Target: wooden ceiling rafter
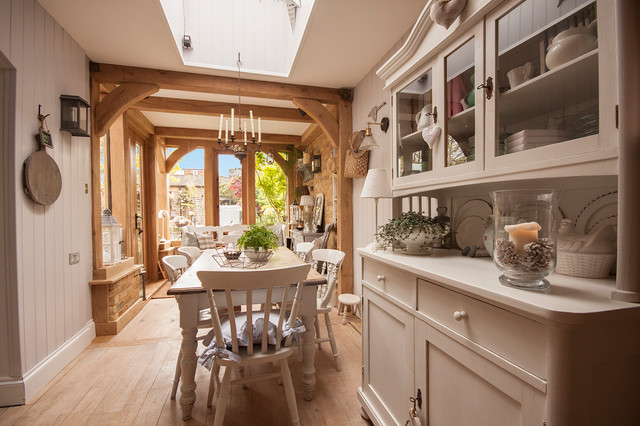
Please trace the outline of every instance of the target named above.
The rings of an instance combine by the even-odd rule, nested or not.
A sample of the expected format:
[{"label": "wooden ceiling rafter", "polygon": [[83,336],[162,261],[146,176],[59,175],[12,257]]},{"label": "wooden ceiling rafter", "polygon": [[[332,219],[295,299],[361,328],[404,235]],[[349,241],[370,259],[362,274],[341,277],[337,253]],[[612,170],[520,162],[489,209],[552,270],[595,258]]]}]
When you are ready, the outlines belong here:
[{"label": "wooden ceiling rafter", "polygon": [[189,141],[184,141],[185,143],[176,150],[172,152],[166,160],[165,170],[169,172],[172,170],[175,165],[180,159],[194,150],[197,149],[197,146],[192,146]]},{"label": "wooden ceiling rafter", "polygon": [[129,107],[145,97],[157,92],[159,89],[158,85],[146,83],[122,83],[108,94],[99,102],[95,105],[93,129],[96,136],[99,137],[103,136],[109,128]]},{"label": "wooden ceiling rafter", "polygon": [[306,112],[310,116],[311,116],[320,128],[324,131],[333,147],[337,149],[339,146],[339,124],[336,118],[327,108],[327,107],[317,100],[313,99],[299,98],[294,98],[293,101],[294,105]]},{"label": "wooden ceiling rafter", "polygon": [[[218,136],[218,130],[188,128],[168,127],[163,127],[157,126],[155,129],[155,135],[170,138],[193,139],[213,140],[217,142]],[[262,133],[262,144],[277,144],[292,145],[296,146],[301,144],[301,137],[297,135],[274,134],[268,133]]]},{"label": "wooden ceiling rafter", "polygon": [[[236,108],[236,117],[238,117],[237,104],[226,102],[220,102],[196,100],[179,98],[148,97],[131,106],[130,108],[145,111],[185,114],[215,116],[222,114],[228,115],[231,108]],[[313,123],[313,119],[307,115],[302,115],[297,108],[289,108],[244,104],[242,106],[242,118],[249,118],[248,111],[253,111],[254,116],[266,120]]]},{"label": "wooden ceiling rafter", "polygon": [[[91,75],[96,81],[102,84],[109,83],[117,84],[128,83],[140,83],[147,84],[152,81],[162,89],[231,95],[238,95],[238,80],[233,77],[225,77],[203,74],[125,66],[92,62],[90,65]],[[303,98],[314,99],[324,103],[335,104],[343,100],[351,102],[352,92],[348,89],[336,89],[302,85],[246,79],[242,79],[241,96],[247,97],[289,100],[296,98]]]}]

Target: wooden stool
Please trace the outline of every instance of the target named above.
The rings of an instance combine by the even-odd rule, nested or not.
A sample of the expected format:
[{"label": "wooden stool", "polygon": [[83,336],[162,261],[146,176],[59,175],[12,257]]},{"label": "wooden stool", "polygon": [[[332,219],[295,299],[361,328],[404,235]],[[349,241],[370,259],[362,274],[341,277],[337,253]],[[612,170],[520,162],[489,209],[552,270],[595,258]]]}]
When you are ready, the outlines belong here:
[{"label": "wooden stool", "polygon": [[352,306],[352,312],[355,316],[356,310],[360,311],[360,305],[361,299],[356,295],[349,293],[339,294],[338,299],[339,302],[338,311],[339,316],[342,309],[343,320],[342,324],[347,324],[347,319],[346,312],[348,306]]}]

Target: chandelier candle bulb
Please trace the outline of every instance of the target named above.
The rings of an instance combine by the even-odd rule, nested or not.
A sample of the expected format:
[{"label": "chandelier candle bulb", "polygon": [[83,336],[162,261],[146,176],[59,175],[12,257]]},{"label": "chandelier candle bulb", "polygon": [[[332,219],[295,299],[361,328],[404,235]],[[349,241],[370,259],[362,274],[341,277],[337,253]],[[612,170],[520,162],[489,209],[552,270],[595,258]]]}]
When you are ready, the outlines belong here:
[{"label": "chandelier candle bulb", "polygon": [[541,227],[537,222],[528,222],[511,225],[506,225],[504,228],[509,235],[509,241],[514,242],[516,253],[523,253],[525,245],[532,242],[538,241],[538,233]]},{"label": "chandelier candle bulb", "polygon": [[261,118],[258,118],[258,142],[261,142]]},{"label": "chandelier candle bulb", "polygon": [[252,140],[255,140],[254,121],[253,118],[253,112],[254,111],[250,110],[250,116],[251,130],[251,134]]},{"label": "chandelier candle bulb", "polygon": [[225,120],[225,143],[228,142],[228,120]]},{"label": "chandelier candle bulb", "polygon": [[221,140],[223,124],[223,114],[221,114],[220,117],[219,132],[218,136],[218,140]]},{"label": "chandelier candle bulb", "polygon": [[246,145],[247,139],[247,123],[245,119],[244,126],[244,141]]},{"label": "chandelier candle bulb", "polygon": [[234,136],[234,110],[232,107],[231,112],[231,136]]}]

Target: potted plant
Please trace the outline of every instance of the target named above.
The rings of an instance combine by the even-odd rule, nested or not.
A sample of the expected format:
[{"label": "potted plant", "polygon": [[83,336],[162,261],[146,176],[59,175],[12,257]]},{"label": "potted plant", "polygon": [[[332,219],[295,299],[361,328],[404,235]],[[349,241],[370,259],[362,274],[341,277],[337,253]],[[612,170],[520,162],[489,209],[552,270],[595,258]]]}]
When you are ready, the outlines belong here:
[{"label": "potted plant", "polygon": [[402,214],[400,217],[392,219],[386,224],[379,227],[376,236],[385,246],[390,246],[394,248],[404,247],[403,251],[412,254],[426,254],[428,247],[440,246],[442,238],[448,234],[450,230],[449,226],[425,215],[420,212],[409,211]]},{"label": "potted plant", "polygon": [[243,250],[245,254],[250,260],[257,261],[263,261],[268,259],[274,249],[277,249],[278,243],[278,239],[276,233],[265,226],[253,224],[249,228],[237,241],[237,246]]}]

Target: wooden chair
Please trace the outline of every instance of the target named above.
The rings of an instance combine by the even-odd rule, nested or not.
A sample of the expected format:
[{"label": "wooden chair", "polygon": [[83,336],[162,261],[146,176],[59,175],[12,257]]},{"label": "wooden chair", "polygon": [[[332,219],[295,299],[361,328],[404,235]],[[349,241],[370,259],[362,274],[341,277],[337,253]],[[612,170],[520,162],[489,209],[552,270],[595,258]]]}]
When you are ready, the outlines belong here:
[{"label": "wooden chair", "polygon": [[309,263],[311,250],[313,249],[313,242],[302,242],[297,244],[295,248],[295,253],[304,261]]},{"label": "wooden chair", "polygon": [[[312,252],[313,261],[312,266],[326,277],[327,283],[318,287],[317,298],[317,312],[315,322],[316,340],[319,350],[322,342],[330,341],[330,343],[337,371],[341,371],[338,359],[338,351],[329,315],[332,308],[331,301],[333,294],[336,289],[339,270],[346,254],[340,250],[326,249],[317,249]],[[327,337],[322,338],[320,334],[320,328],[318,318],[318,314],[324,314],[327,332]]]},{"label": "wooden chair", "polygon": [[197,247],[179,247],[178,249],[178,253],[182,255],[187,257],[189,266],[201,255],[202,251],[202,250]]},{"label": "wooden chair", "polygon": [[189,265],[188,262],[188,257],[185,255],[179,254],[181,255],[169,255],[162,258],[162,260],[167,276],[172,284],[182,275]]},{"label": "wooden chair", "polygon": [[[240,383],[245,383],[281,377],[282,379],[292,422],[295,426],[300,424],[293,385],[287,361],[295,349],[291,346],[292,334],[283,341],[283,327],[285,323],[285,310],[271,310],[272,303],[292,300],[292,308],[286,323],[290,327],[294,326],[299,308],[302,289],[302,281],[307,277],[310,267],[309,263],[295,266],[274,269],[198,271],[197,275],[207,292],[212,314],[212,321],[216,342],[231,341],[231,351],[235,356],[215,356],[212,365],[208,402],[211,406],[215,388],[216,406],[214,425],[219,426],[223,425],[225,413],[230,397],[230,385]],[[248,333],[248,346],[240,346],[238,331],[245,321],[249,324],[255,324],[254,319],[262,318],[265,323],[277,321],[275,345],[268,345],[268,333],[262,333],[260,341],[254,342],[252,333]],[[279,364],[279,372],[242,376],[232,381],[231,376],[233,368],[240,369],[260,364]],[[228,309],[228,319],[222,322],[218,313],[220,308],[234,306],[241,304],[247,307],[246,313],[237,313],[232,309]],[[264,311],[252,312],[252,305],[262,303],[265,307]],[[218,382],[218,369],[225,366],[222,382]],[[230,330],[230,335],[223,336],[223,328]],[[293,292],[290,291],[291,283],[296,283]]]},{"label": "wooden chair", "polygon": [[[184,272],[188,266],[187,256],[183,255],[172,255],[168,256],[165,256],[162,260],[168,277],[172,285]],[[198,315],[198,329],[211,329],[211,310],[207,308],[199,310]],[[181,363],[182,355],[181,350],[179,350],[174,377],[174,381],[170,397],[172,400],[175,399],[181,375]],[[206,334],[197,336],[197,340],[203,340]]]}]

